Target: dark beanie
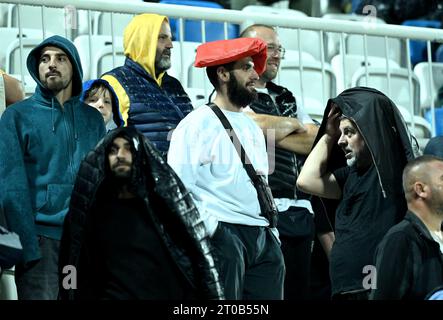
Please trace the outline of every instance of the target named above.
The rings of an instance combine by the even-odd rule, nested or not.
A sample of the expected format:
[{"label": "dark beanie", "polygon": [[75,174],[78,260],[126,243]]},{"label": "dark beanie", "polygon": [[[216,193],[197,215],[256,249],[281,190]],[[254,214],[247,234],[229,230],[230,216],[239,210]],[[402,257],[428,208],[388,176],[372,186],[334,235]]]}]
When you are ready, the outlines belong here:
[{"label": "dark beanie", "polygon": [[443,136],[438,136],[430,139],[425,148],[423,154],[426,155],[433,155],[438,157],[443,158]]}]

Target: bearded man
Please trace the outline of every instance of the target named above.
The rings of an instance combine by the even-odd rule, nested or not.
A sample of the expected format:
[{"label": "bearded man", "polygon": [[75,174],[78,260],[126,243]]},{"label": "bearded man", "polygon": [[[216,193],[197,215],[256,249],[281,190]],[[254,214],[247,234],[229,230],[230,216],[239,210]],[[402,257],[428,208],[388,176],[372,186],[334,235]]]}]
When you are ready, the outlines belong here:
[{"label": "bearded man", "polygon": [[98,111],[79,100],[82,90],[82,70],[81,63],[77,50],[71,41],[59,36],[54,36],[45,40],[31,51],[27,59],[27,65],[29,72],[37,84],[35,92],[32,96],[11,106],[4,112],[0,121],[0,134],[2,138],[0,145],[0,207],[3,207],[9,228],[18,234],[24,250],[23,260],[16,267],[15,275],[19,299],[54,300],[58,294],[58,254],[64,219],[68,209],[69,201],[77,172],[82,159],[106,133],[103,119]]},{"label": "bearded man", "polygon": [[142,14],[134,17],[124,31],[123,45],[126,58],[124,65],[111,70],[102,76],[113,88],[118,98],[120,111],[125,126],[134,126],[144,134],[164,156],[167,154],[169,146],[168,134],[193,109],[191,101],[178,80],[166,72],[171,66],[172,35],[167,16],[153,14]]},{"label": "bearded man", "polygon": [[330,252],[330,272],[332,288],[332,299],[337,300],[367,300],[370,289],[364,280],[367,272],[367,266],[373,265],[375,249],[388,230],[403,219],[406,209],[406,203],[401,185],[402,171],[408,161],[414,158],[416,148],[411,142],[411,136],[398,109],[392,101],[382,93],[372,88],[358,87],[346,90],[335,98],[328,101],[322,123],[317,136],[315,145],[308,157],[297,181],[298,188],[305,192],[324,198],[338,200],[338,205],[335,211],[335,241]]},{"label": "bearded man", "polygon": [[[165,300],[222,299],[223,295],[206,233],[194,203],[180,180],[149,141],[137,130],[132,127],[121,127],[110,132],[85,159],[81,164],[66,219],[60,253],[60,298],[64,300]],[[66,266],[74,267],[77,273],[75,286],[66,285],[64,270]]]},{"label": "bearded man", "polygon": [[201,107],[190,113],[177,127],[172,136],[168,162],[178,174],[193,197],[211,236],[227,299],[282,299],[285,268],[277,230],[266,217],[262,216],[257,192],[241,161],[236,149],[230,139],[230,135],[215,113],[217,109],[226,117],[242,146],[256,172],[267,177],[268,169],[268,161],[264,136],[260,127],[242,110],[256,98],[255,84],[265,69],[266,59],[266,44],[262,39],[241,38],[206,43],[198,47],[195,66],[200,67],[207,67],[206,72],[217,93],[216,97],[211,105]]}]

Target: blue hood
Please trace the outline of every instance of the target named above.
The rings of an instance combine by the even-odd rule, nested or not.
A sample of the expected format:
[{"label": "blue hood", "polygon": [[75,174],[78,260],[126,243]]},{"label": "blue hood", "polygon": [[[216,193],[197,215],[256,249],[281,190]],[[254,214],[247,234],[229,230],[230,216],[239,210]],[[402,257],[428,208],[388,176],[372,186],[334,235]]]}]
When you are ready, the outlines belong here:
[{"label": "blue hood", "polygon": [[45,40],[31,51],[27,59],[27,67],[30,74],[36,82],[38,86],[36,91],[40,91],[43,97],[47,97],[48,98],[55,95],[50,90],[46,89],[40,81],[38,68],[41,50],[45,47],[52,46],[62,49],[68,57],[72,65],[73,70],[72,87],[72,96],[79,96],[82,91],[82,84],[83,72],[79,55],[77,50],[73,43],[67,39],[57,35],[55,35]]},{"label": "blue hood", "polygon": [[433,155],[438,157],[443,158],[443,136],[438,136],[431,138],[428,142],[424,150],[423,154],[428,155]]},{"label": "blue hood", "polygon": [[106,80],[102,79],[92,79],[94,80],[89,80],[83,83],[83,90],[81,94],[80,99],[83,103],[85,99],[85,94],[94,84],[98,83],[102,84],[110,91],[112,100],[112,104],[113,120],[116,126],[119,127],[124,126],[124,121],[119,109],[119,101],[117,96],[114,90],[110,84]]}]

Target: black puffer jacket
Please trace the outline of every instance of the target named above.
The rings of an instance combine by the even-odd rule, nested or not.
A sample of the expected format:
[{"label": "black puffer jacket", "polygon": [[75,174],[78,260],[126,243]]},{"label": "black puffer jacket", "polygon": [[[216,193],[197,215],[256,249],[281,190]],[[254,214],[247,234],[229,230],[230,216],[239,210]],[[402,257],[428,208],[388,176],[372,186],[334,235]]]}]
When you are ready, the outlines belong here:
[{"label": "black puffer jacket", "polygon": [[[196,208],[188,192],[173,170],[168,166],[159,153],[143,135],[135,129],[130,127],[124,127],[111,131],[98,145],[95,149],[88,154],[81,164],[71,199],[69,211],[65,220],[60,252],[60,298],[72,300],[79,299],[94,299],[93,290],[94,279],[91,271],[90,258],[85,230],[91,219],[91,208],[95,201],[99,189],[104,183],[106,172],[106,151],[114,139],[125,131],[125,135],[131,137],[139,147],[134,158],[138,160],[139,166],[133,171],[138,171],[138,184],[141,180],[146,187],[137,194],[143,197],[147,203],[152,204],[148,208],[154,206],[159,210],[148,210],[149,213],[171,256],[190,284],[198,299],[223,299],[224,295],[222,290],[204,225]],[[67,265],[75,266],[77,273],[77,290],[67,290],[63,288],[63,268]],[[116,230],[116,236],[120,236]]]}]

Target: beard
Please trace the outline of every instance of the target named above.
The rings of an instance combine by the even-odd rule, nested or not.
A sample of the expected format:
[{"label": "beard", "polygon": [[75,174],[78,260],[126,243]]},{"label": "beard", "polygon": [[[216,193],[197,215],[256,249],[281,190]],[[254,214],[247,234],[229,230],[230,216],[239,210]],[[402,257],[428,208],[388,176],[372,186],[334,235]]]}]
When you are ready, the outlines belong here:
[{"label": "beard", "polygon": [[349,159],[346,159],[347,165],[348,166],[350,167],[355,165],[357,161],[356,157],[355,156]]},{"label": "beard", "polygon": [[113,171],[113,176],[115,179],[123,182],[124,181],[129,181],[129,180],[131,176],[131,171]]},{"label": "beard", "polygon": [[[155,70],[157,74],[161,73],[167,70],[171,67],[170,50],[166,49],[161,53],[161,54],[158,60],[156,58],[155,65]],[[169,53],[169,55],[165,55],[165,53]]]},{"label": "beard", "polygon": [[230,101],[235,105],[242,108],[245,107],[255,100],[256,100],[258,95],[255,89],[251,91],[244,87],[240,86],[233,72],[231,70],[230,74],[230,78],[227,87],[227,95]]},{"label": "beard", "polygon": [[67,81],[63,81],[63,80],[60,75],[56,81],[48,81],[48,77],[45,77],[45,78],[42,82],[45,88],[49,89],[51,91],[56,93],[60,92],[68,87],[72,80],[72,78]]},{"label": "beard", "polygon": [[358,152],[353,152],[353,157],[349,159],[346,159],[346,162],[349,167],[355,166],[358,170],[363,170],[367,168],[371,165],[372,161],[371,155],[367,146],[364,146],[363,149]]},{"label": "beard", "polygon": [[114,192],[119,193],[121,189],[122,190],[132,190],[131,186],[133,185],[132,176],[132,170],[123,171],[119,171],[114,169],[111,170],[111,174],[109,177],[109,183],[107,184],[108,188]]},{"label": "beard", "polygon": [[[115,163],[111,168],[112,175],[115,180],[122,182],[126,182],[130,180],[132,173],[132,167],[129,163],[122,161],[119,162]],[[125,170],[120,169],[121,164],[122,165],[126,165],[124,166],[128,167],[130,167]]]}]

